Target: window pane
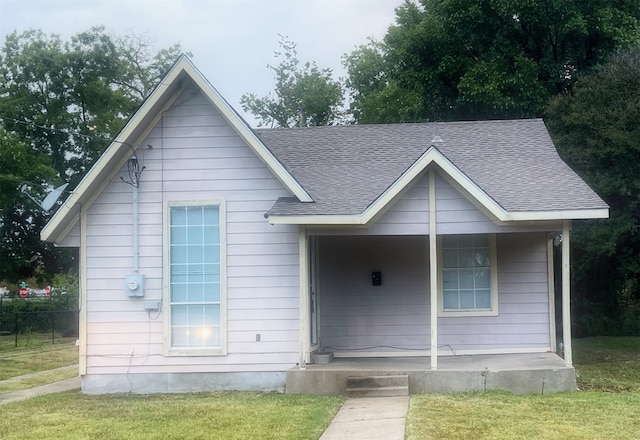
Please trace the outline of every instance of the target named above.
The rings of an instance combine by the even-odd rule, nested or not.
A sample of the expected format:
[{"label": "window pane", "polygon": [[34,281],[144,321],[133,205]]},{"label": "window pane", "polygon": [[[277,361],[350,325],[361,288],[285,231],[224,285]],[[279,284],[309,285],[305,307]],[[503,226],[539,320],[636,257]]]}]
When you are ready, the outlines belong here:
[{"label": "window pane", "polygon": [[203,248],[203,263],[220,263],[220,245],[205,245]]},{"label": "window pane", "polygon": [[442,278],[443,288],[446,290],[453,290],[453,289],[457,290],[459,286],[458,281],[458,271],[453,271],[447,270],[442,272]]},{"label": "window pane", "polygon": [[187,285],[183,283],[172,283],[171,288],[171,302],[186,302],[187,298]]},{"label": "window pane", "polygon": [[461,248],[469,248],[473,247],[474,240],[474,236],[472,235],[461,235],[459,236],[458,237],[458,247]]},{"label": "window pane", "polygon": [[192,245],[187,248],[187,254],[188,262],[191,264],[203,263],[204,261],[203,248],[202,244],[198,246]]},{"label": "window pane", "polygon": [[490,289],[491,285],[490,269],[479,269],[474,271],[475,277],[475,285],[476,289]]},{"label": "window pane", "polygon": [[476,307],[480,309],[491,309],[491,293],[489,289],[484,290],[476,290]]},{"label": "window pane", "polygon": [[475,307],[475,295],[473,290],[461,290],[460,293],[460,308],[463,309],[474,309]]},{"label": "window pane", "polygon": [[207,283],[216,282],[220,282],[220,264],[203,264],[203,282]]},{"label": "window pane", "polygon": [[185,244],[187,243],[187,239],[186,228],[181,226],[177,226],[179,227],[172,227],[170,230],[170,236],[171,234],[170,240],[171,244]]},{"label": "window pane", "polygon": [[172,326],[181,326],[189,324],[189,317],[188,306],[172,305],[172,309],[171,313],[172,317]]},{"label": "window pane", "polygon": [[458,291],[457,290],[453,291],[443,291],[443,306],[445,310],[456,310],[459,308],[458,299]]},{"label": "window pane", "polygon": [[170,222],[172,226],[186,225],[186,209],[183,207],[171,207],[170,210]]},{"label": "window pane", "polygon": [[457,249],[458,245],[458,236],[454,235],[446,235],[442,237],[442,244],[444,249],[450,248]]},{"label": "window pane", "polygon": [[186,246],[178,245],[173,245],[170,250],[171,254],[171,261],[175,263],[180,262],[186,262],[187,252],[187,248]]},{"label": "window pane", "polygon": [[208,283],[204,285],[204,301],[209,302],[220,302],[220,283]]},{"label": "window pane", "polygon": [[220,305],[208,305],[204,306],[203,313],[204,320],[203,324],[210,326],[220,326]]},{"label": "window pane", "polygon": [[458,267],[458,253],[457,249],[444,249],[443,252],[443,267],[448,268],[454,268]]},{"label": "window pane", "polygon": [[212,225],[216,226],[219,225],[219,206],[204,206],[203,211],[204,225]]},{"label": "window pane", "polygon": [[489,248],[490,244],[489,237],[489,235],[474,235],[473,238],[474,247],[479,248],[477,247],[482,247]]},{"label": "window pane", "polygon": [[191,226],[198,225],[203,225],[203,207],[199,206],[191,206],[186,208],[187,212],[187,224]]},{"label": "window pane", "polygon": [[193,283],[189,285],[188,294],[188,300],[190,303],[197,302],[202,302],[204,298],[204,287],[202,283]]},{"label": "window pane", "polygon": [[474,273],[475,272],[466,270],[467,271],[460,271],[459,273],[460,285],[460,289],[473,289],[474,287]]},{"label": "window pane", "polygon": [[208,244],[220,244],[220,229],[218,225],[209,225],[205,227],[203,232],[204,236],[204,242]]}]

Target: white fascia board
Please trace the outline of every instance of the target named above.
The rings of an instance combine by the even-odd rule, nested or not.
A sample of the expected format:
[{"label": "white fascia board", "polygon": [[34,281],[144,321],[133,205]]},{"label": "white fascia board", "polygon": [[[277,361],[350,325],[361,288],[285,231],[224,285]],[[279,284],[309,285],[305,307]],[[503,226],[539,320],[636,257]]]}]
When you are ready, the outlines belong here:
[{"label": "white fascia board", "polygon": [[548,220],[568,220],[591,219],[604,219],[609,218],[609,208],[601,208],[599,209],[591,209],[581,210],[577,209],[573,210],[543,211],[531,211],[509,212],[507,220],[512,221],[525,221]]},{"label": "white fascia board", "polygon": [[314,202],[311,197],[266,147],[241,117],[233,109],[229,104],[208,81],[187,58],[184,58],[186,65],[185,69],[211,102],[220,112],[227,121],[236,131],[240,136],[260,158],[281,182],[302,202]]},{"label": "white fascia board", "polygon": [[284,224],[307,225],[366,225],[366,224],[362,215],[269,215],[268,220],[270,224]]}]

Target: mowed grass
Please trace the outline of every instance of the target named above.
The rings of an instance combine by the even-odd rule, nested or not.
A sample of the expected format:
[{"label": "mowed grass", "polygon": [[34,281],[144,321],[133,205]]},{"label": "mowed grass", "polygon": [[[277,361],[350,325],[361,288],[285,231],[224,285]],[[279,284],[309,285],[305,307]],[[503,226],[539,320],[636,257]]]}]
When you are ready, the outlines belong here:
[{"label": "mowed grass", "polygon": [[58,338],[53,345],[49,335],[36,334],[29,335],[28,339],[23,336],[19,336],[17,348],[14,336],[0,336],[0,394],[8,393],[59,381],[77,376],[77,369],[55,370],[62,367],[78,364],[78,352],[75,346],[75,338]]},{"label": "mowed grass", "polygon": [[0,429],[3,440],[82,439],[257,439],[265,440],[318,439],[329,424],[344,399],[340,397],[269,394],[250,392],[219,392],[175,395],[112,395],[92,396],[75,393],[62,393],[35,398],[25,401],[8,404],[1,406]]},{"label": "mowed grass", "polygon": [[0,336],[0,380],[6,380],[14,377],[53,369],[78,363],[78,352],[75,346],[75,338],[58,339],[55,344],[51,344],[51,340],[44,335],[35,335],[28,344],[19,344],[16,348],[13,336]]},{"label": "mowed grass", "polygon": [[468,393],[444,395],[412,395],[406,431],[408,440],[445,439],[551,439],[555,440],[576,439],[640,439],[640,337],[623,338],[593,338],[574,341],[575,367],[579,375],[578,385],[581,391],[570,393],[518,396],[502,392]]}]

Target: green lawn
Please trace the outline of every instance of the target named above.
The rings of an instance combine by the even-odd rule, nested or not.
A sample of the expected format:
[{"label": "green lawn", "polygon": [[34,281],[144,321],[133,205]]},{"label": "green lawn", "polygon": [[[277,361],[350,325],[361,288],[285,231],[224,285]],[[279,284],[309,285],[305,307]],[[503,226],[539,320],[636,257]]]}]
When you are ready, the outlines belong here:
[{"label": "green lawn", "polygon": [[[344,400],[340,397],[303,396],[238,392],[207,393],[170,395],[117,395],[89,396],[76,393],[61,393],[0,406],[0,432],[4,439],[172,439],[318,439]],[[640,338],[631,338],[593,338],[574,341],[574,355],[580,392],[546,395],[517,396],[502,392],[468,393],[441,395],[412,395],[406,430],[408,440],[443,439],[604,439],[608,440],[640,438]],[[25,356],[37,359],[35,371],[56,360],[47,357],[59,350],[73,352],[70,346],[54,346],[42,350],[30,349],[17,350],[16,361]],[[5,363],[0,362],[0,372],[5,371]],[[0,359],[8,353],[0,349]]]},{"label": "green lawn", "polygon": [[0,429],[3,440],[86,439],[252,439],[269,440],[318,439],[338,410],[343,398],[337,397],[266,394],[243,392],[220,392],[191,394],[142,396],[138,395],[117,395],[89,396],[76,393],[63,393],[35,398],[1,406]]},{"label": "green lawn", "polygon": [[31,341],[27,344],[19,345],[16,349],[13,336],[0,336],[0,380],[5,380],[13,377],[41,371],[44,371],[78,363],[78,353],[75,344],[75,338],[66,338],[57,340],[55,344],[51,344],[51,342],[46,335],[35,335]]},{"label": "green lawn", "polygon": [[445,439],[560,439],[640,439],[640,338],[605,338],[601,337],[574,341],[575,367],[579,375],[578,386],[582,391],[549,395],[516,396],[508,393],[495,392],[440,395],[416,395],[412,396],[406,431],[408,440]]},{"label": "green lawn", "polygon": [[0,336],[0,394],[3,394],[46,384],[77,376],[77,370],[72,369],[51,371],[58,368],[78,364],[78,352],[75,346],[75,338],[62,338],[55,340],[55,344],[51,344],[51,335],[33,334],[27,339],[20,336],[18,347],[15,347],[15,338],[11,336]]}]

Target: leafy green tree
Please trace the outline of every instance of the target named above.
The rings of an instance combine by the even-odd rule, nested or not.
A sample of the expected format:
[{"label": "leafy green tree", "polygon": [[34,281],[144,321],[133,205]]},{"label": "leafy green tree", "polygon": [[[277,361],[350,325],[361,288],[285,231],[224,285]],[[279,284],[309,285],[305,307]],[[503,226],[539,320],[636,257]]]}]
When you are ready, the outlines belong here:
[{"label": "leafy green tree", "polygon": [[21,192],[23,184],[31,195],[41,198],[54,187],[69,182],[69,191],[76,185],[145,97],[149,94],[162,75],[180,53],[180,46],[173,46],[152,55],[150,43],[133,37],[112,37],[100,26],[73,36],[65,43],[57,35],[47,35],[37,30],[9,34],[0,48],[0,209],[0,234],[3,240],[0,250],[0,279],[14,281],[41,273],[43,277],[68,269],[72,262],[71,253],[40,242],[38,233],[50,217]]},{"label": "leafy green tree", "polygon": [[640,191],[640,80],[640,47],[634,49],[619,51],[605,64],[592,74],[581,77],[574,86],[572,95],[559,96],[552,101],[547,112],[547,122],[560,154],[611,206],[610,219],[601,221],[588,221],[576,223],[574,230],[574,270],[576,301],[580,334],[610,334],[623,333],[640,335]]},{"label": "leafy green tree", "polygon": [[358,122],[389,122],[505,118],[540,116],[549,98],[557,94],[569,92],[577,77],[605,59],[608,54],[620,47],[629,47],[640,42],[640,2],[627,0],[613,2],[606,0],[406,0],[396,11],[396,24],[390,27],[382,42],[372,42],[360,47],[343,59],[349,75],[347,85],[351,95],[352,110]]},{"label": "leafy green tree", "polygon": [[241,103],[243,110],[251,113],[257,117],[260,125],[287,127],[295,127],[333,125],[340,122],[344,116],[342,111],[343,97],[343,87],[340,81],[332,80],[332,71],[328,69],[321,69],[314,63],[307,62],[302,69],[297,56],[295,44],[282,36],[279,43],[282,50],[274,55],[281,60],[277,66],[267,66],[274,72],[276,80],[275,90],[269,95],[260,98],[253,93],[244,94],[241,99]]}]

